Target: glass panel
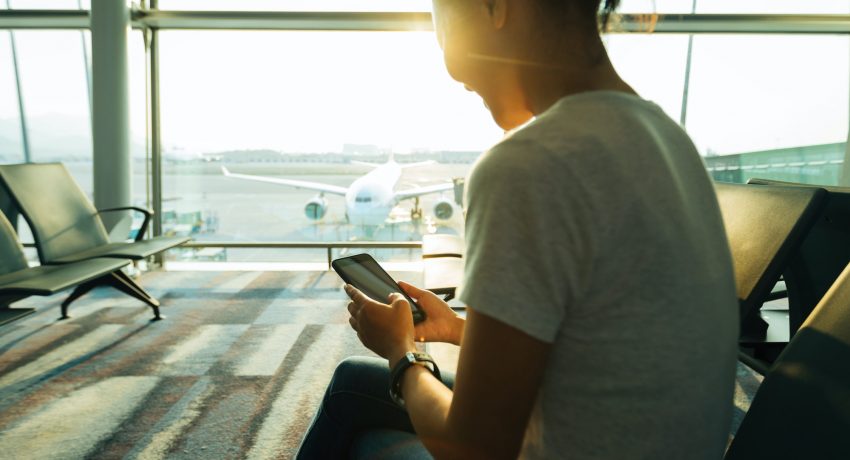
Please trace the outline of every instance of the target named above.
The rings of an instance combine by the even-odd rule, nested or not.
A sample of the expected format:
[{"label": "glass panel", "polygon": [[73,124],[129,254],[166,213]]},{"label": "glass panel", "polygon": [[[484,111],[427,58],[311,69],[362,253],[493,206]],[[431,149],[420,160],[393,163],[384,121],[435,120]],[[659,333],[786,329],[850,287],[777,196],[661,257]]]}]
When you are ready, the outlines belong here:
[{"label": "glass panel", "polygon": [[214,10],[253,11],[367,11],[406,11],[430,11],[431,5],[431,0],[235,0],[159,0],[159,9],[180,10]]},{"label": "glass panel", "polygon": [[85,191],[91,195],[92,145],[88,85],[83,56],[84,37],[89,32],[63,31],[15,31],[17,43],[21,81],[31,152],[31,160],[35,162],[62,161],[67,165]]},{"label": "glass panel", "polygon": [[[18,61],[30,146],[31,160],[35,162],[60,161],[68,167],[75,179],[90,198],[93,194],[93,162],[90,105],[86,62],[91,63],[91,41],[89,31],[20,30],[14,32],[17,46]],[[149,207],[145,157],[145,73],[144,50],[141,32],[133,31],[130,38],[130,78],[132,153],[134,160],[133,204]],[[12,69],[10,58],[8,32],[0,32],[0,79],[0,162],[24,162],[18,116],[18,101]],[[24,241],[31,241],[27,227],[19,226]]]},{"label": "glass panel", "polygon": [[688,37],[683,35],[612,34],[605,36],[606,45],[611,59],[620,75],[643,97],[656,103],[674,120],[680,121],[688,41]]},{"label": "glass panel", "polygon": [[[172,232],[193,235],[196,239],[305,241],[372,240],[418,240],[423,232],[461,232],[462,221],[450,180],[465,176],[473,159],[503,136],[479,98],[449,78],[443,67],[442,56],[432,33],[344,32],[193,32],[165,31],[161,33],[162,126],[164,146],[164,221]],[[326,184],[328,191],[296,189],[289,185],[223,177],[222,165],[234,173],[281,180],[298,180]],[[421,215],[413,212],[414,200],[394,201],[392,191],[445,183],[450,190],[423,195],[419,204]],[[392,153],[398,163],[431,161],[425,165],[402,169],[398,184],[392,170],[384,165]],[[335,195],[332,187],[357,189],[347,197]],[[362,178],[378,168],[387,174]]]},{"label": "glass panel", "polygon": [[11,47],[10,32],[6,31],[0,31],[0,163],[21,163],[24,159],[17,93]]},{"label": "glass panel", "polygon": [[702,153],[709,156],[707,163],[717,179],[744,182],[751,176],[831,185],[838,184],[848,127],[848,102],[850,43],[846,37],[832,36],[696,36],[694,45],[687,128]]},{"label": "glass panel", "polygon": [[[839,183],[848,129],[848,108],[850,80],[850,39],[840,36],[764,35],[696,35],[694,39],[687,101],[686,128],[715,178],[724,181],[743,182],[752,177],[832,185]],[[606,41],[612,60],[625,79],[643,96],[658,103],[672,119],[680,122],[687,60],[687,35],[609,35]]]}]

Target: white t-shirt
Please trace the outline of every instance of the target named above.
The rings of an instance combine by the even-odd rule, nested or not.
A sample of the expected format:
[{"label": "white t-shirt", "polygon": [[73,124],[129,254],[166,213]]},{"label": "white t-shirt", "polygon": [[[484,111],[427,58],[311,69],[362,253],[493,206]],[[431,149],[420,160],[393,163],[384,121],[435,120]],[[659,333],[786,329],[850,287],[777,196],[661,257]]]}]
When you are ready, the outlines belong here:
[{"label": "white t-shirt", "polygon": [[720,459],[726,444],[732,409],[738,329],[738,308],[730,253],[713,187],[702,162],[687,134],[654,104],[626,93],[600,91],[570,95],[483,155],[470,173],[466,222],[467,251],[464,283],[459,297],[471,308],[553,345],[524,440],[521,458],[607,459]]}]

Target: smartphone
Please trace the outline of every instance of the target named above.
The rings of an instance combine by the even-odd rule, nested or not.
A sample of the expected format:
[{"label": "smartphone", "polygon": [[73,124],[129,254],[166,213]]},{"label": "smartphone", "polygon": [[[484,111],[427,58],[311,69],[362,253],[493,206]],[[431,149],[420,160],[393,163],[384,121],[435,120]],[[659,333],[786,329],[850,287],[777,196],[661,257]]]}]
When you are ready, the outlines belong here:
[{"label": "smartphone", "polygon": [[425,319],[425,314],[421,309],[381,267],[370,255],[365,253],[337,259],[332,261],[332,267],[345,282],[355,287],[372,299],[387,304],[389,295],[397,292],[404,296],[411,307],[414,323],[419,323]]}]

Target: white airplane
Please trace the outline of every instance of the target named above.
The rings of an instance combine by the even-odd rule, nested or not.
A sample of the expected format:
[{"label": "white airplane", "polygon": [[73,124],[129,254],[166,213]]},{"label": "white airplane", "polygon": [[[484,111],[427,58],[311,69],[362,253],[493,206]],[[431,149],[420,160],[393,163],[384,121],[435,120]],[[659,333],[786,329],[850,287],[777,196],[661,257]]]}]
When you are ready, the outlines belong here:
[{"label": "white airplane", "polygon": [[[352,163],[374,167],[372,171],[357,179],[348,187],[305,181],[231,173],[224,165],[221,170],[225,176],[238,179],[284,185],[300,189],[314,190],[320,192],[305,205],[305,215],[312,220],[320,220],[326,215],[327,203],[323,195],[328,194],[344,196],[346,205],[346,216],[349,222],[356,225],[371,226],[384,225],[391,211],[399,202],[409,199],[417,199],[413,212],[418,212],[418,196],[454,190],[454,183],[444,183],[398,191],[394,191],[403,169],[430,164],[434,161],[401,165],[395,162],[391,157],[387,163],[379,164],[352,161]],[[450,200],[440,199],[434,207],[434,214],[438,219],[445,220],[450,219],[454,211],[454,206]]]}]

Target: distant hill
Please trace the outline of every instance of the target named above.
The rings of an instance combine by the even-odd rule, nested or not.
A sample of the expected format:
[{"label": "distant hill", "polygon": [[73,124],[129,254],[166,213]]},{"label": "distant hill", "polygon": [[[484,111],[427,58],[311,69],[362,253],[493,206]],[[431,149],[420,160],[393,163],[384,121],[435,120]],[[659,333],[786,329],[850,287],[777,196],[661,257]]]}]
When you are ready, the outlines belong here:
[{"label": "distant hill", "polygon": [[[92,144],[89,120],[85,117],[74,116],[59,114],[49,114],[40,116],[28,117],[28,130],[32,157],[34,161],[72,161],[90,159],[92,155]],[[15,118],[0,119],[0,161],[7,162],[15,162],[23,160],[23,153],[19,120]],[[144,139],[132,142],[133,156],[144,156]]]}]

